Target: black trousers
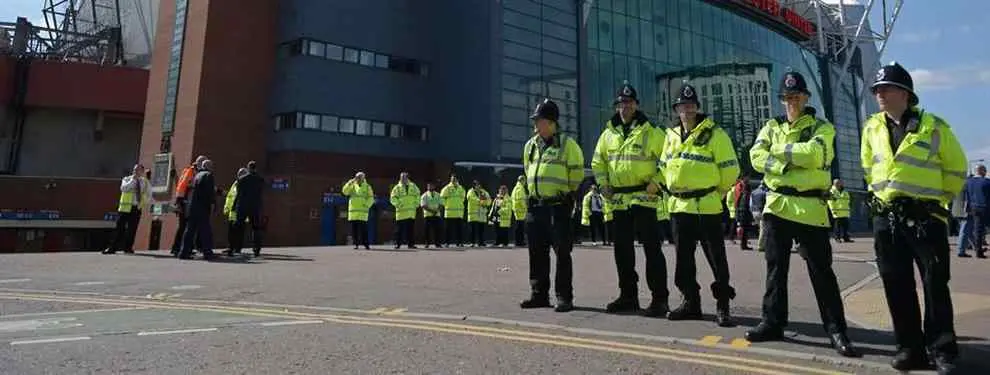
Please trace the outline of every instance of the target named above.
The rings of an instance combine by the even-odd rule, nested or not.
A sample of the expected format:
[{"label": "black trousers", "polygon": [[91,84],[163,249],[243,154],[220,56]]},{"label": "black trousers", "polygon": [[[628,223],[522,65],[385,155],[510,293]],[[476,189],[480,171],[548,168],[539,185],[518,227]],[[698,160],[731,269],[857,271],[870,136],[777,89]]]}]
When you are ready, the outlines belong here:
[{"label": "black trousers", "polygon": [[849,217],[844,217],[842,218],[834,218],[834,238],[839,239],[848,240],[850,239],[848,231],[849,227]]},{"label": "black trousers", "polygon": [[464,242],[464,218],[445,218],[446,234],[446,243],[448,247],[456,243],[458,246],[462,246]]},{"label": "black trousers", "polygon": [[847,326],[844,315],[844,310],[836,277],[832,267],[832,249],[829,241],[827,228],[812,226],[791,221],[766,213],[763,217],[766,241],[765,257],[767,264],[766,290],[763,299],[763,322],[776,327],[785,327],[788,322],[788,296],[787,288],[791,251],[794,241],[799,241],[798,253],[805,259],[825,331],[830,334],[846,332]]},{"label": "black trousers", "polygon": [[402,220],[397,220],[395,225],[394,238],[396,249],[403,244],[406,244],[408,248],[414,248],[414,219],[404,219]]},{"label": "black trousers", "polygon": [[353,220],[350,221],[351,227],[351,231],[353,242],[355,246],[362,245],[366,247],[366,248],[370,246],[368,236],[367,221]]},{"label": "black trousers", "polygon": [[470,241],[480,247],[485,247],[484,234],[486,223],[482,222],[470,222],[470,234],[471,236]]},{"label": "black trousers", "polygon": [[188,216],[188,222],[183,235],[182,246],[179,255],[180,258],[191,257],[194,245],[200,245],[199,250],[207,257],[212,256],[213,235],[211,223],[211,216],[209,211],[192,214]]},{"label": "black trousers", "polygon": [[590,212],[590,223],[589,230],[592,243],[593,242],[597,242],[597,238],[596,234],[600,235],[603,242],[605,239],[604,216],[602,212]]},{"label": "black trousers", "polygon": [[703,252],[714,275],[714,281],[710,287],[714,298],[719,301],[727,301],[736,297],[735,289],[730,284],[730,277],[724,241],[721,235],[721,218],[720,214],[705,215],[678,213],[672,213],[671,220],[676,246],[675,284],[683,295],[686,301],[700,302],[700,287],[697,281],[696,259],[695,255],[698,243],[702,243]]},{"label": "black trousers", "polygon": [[432,244],[437,247],[441,247],[441,237],[442,225],[440,216],[433,216],[431,217],[427,217],[424,219],[425,223],[424,242],[428,245]]},{"label": "black trousers", "polygon": [[133,251],[137,227],[139,223],[141,215],[141,210],[135,209],[129,212],[118,212],[118,217],[115,223],[115,227],[114,236],[109,246],[110,252],[121,251]]},{"label": "black trousers", "polygon": [[256,254],[260,252],[262,245],[262,236],[261,219],[258,212],[244,212],[236,214],[236,218],[233,224],[234,233],[232,237],[231,249],[236,252],[240,252],[243,248],[246,228],[249,223],[252,230],[253,250]]},{"label": "black trousers", "polygon": [[614,226],[614,217],[613,220],[609,221],[605,223],[605,236],[604,240],[606,244],[611,244],[614,240],[615,231]]},{"label": "black trousers", "polygon": [[503,227],[497,224],[494,228],[496,237],[495,240],[495,245],[509,245],[509,227]]},{"label": "black trousers", "polygon": [[[954,357],[958,355],[957,337],[954,331],[953,308],[948,283],[950,279],[950,250],[946,225],[940,221],[933,219],[924,225],[923,233],[916,228],[909,228],[903,225],[892,225],[886,217],[877,217],[873,219],[874,227],[875,250],[878,260],[878,266],[891,316],[898,348],[918,350],[917,353],[925,353],[920,349],[927,348],[938,354],[944,354]],[[915,263],[918,267],[924,292],[925,306],[923,327],[913,270]]]},{"label": "black trousers", "polygon": [[[178,212],[177,219],[178,223],[174,237],[172,248],[172,254],[178,254],[181,249],[183,238],[188,221],[184,212]],[[184,211],[184,207],[179,207],[179,209]]]},{"label": "black trousers", "polygon": [[620,297],[634,299],[638,298],[638,275],[635,269],[636,260],[635,253],[635,235],[638,231],[640,240],[643,244],[646,261],[646,280],[654,298],[666,302],[669,292],[666,284],[667,274],[665,257],[661,251],[661,244],[656,228],[657,222],[656,209],[635,205],[626,210],[615,210],[614,215],[614,257],[619,281]]},{"label": "black trousers", "polygon": [[529,261],[530,265],[529,278],[533,296],[540,298],[545,298],[549,296],[550,282],[550,250],[552,246],[556,254],[556,272],[554,286],[556,296],[559,300],[572,301],[573,297],[573,263],[572,259],[573,239],[571,211],[571,207],[565,203],[560,205],[530,207],[526,219],[526,225],[528,236]]},{"label": "black trousers", "polygon": [[521,220],[517,220],[514,225],[514,241],[516,246],[525,246],[526,243],[525,238],[526,229],[525,222],[525,217]]}]

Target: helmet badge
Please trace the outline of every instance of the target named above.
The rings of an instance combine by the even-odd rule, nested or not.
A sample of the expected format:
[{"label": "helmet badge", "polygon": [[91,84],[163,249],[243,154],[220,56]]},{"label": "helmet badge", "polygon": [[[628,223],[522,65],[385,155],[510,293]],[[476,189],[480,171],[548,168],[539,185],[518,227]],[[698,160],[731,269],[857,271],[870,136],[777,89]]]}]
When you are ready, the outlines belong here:
[{"label": "helmet badge", "polygon": [[784,85],[788,88],[793,88],[797,85],[797,81],[795,77],[792,75],[788,75],[785,79]]},{"label": "helmet badge", "polygon": [[886,70],[882,68],[878,71],[878,72],[876,76],[876,80],[879,81],[885,80],[886,78]]},{"label": "helmet badge", "polygon": [[622,94],[626,96],[630,96],[632,95],[632,91],[630,86],[624,86],[622,92]]},{"label": "helmet badge", "polygon": [[695,93],[693,89],[689,86],[685,86],[684,90],[683,91],[683,96],[686,98],[693,98],[695,95]]}]

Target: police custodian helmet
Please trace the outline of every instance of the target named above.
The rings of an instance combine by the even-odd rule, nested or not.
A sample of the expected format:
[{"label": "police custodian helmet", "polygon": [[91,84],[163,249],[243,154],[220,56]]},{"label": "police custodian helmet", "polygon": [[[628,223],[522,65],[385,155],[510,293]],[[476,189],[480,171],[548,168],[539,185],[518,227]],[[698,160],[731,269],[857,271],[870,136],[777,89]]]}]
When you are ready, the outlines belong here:
[{"label": "police custodian helmet", "polygon": [[782,97],[789,94],[802,93],[811,96],[811,93],[807,86],[807,83],[804,77],[800,73],[791,71],[793,72],[787,72],[783,77],[780,84],[780,96]]},{"label": "police custodian helmet", "polygon": [[617,104],[628,100],[632,100],[639,104],[637,93],[635,89],[628,81],[624,81],[623,85],[618,89],[617,96],[613,104]]},{"label": "police custodian helmet", "polygon": [[559,118],[559,109],[557,105],[553,101],[546,97],[542,102],[537,105],[529,119],[537,119],[541,118],[557,122]]},{"label": "police custodian helmet", "polygon": [[910,96],[909,105],[913,106],[919,104],[919,99],[913,89],[913,80],[908,71],[896,62],[893,62],[880,68],[876,76],[874,82],[871,86],[871,90],[875,93],[878,87],[888,85],[900,88],[909,92]]},{"label": "police custodian helmet", "polygon": [[672,106],[676,108],[677,105],[682,104],[693,103],[698,106],[701,106],[697,96],[697,92],[694,87],[690,85],[685,82],[680,88],[679,95],[677,99]]}]

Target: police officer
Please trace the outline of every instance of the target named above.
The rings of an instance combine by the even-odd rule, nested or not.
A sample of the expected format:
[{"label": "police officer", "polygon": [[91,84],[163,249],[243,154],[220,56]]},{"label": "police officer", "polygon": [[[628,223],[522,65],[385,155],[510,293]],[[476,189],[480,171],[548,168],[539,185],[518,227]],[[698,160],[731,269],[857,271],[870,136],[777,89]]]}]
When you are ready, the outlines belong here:
[{"label": "police officer", "polygon": [[733,326],[728,303],[737,295],[729,280],[729,271],[721,225],[721,197],[731,189],[740,172],[735,150],[727,133],[716,124],[711,117],[697,111],[700,105],[695,89],[686,83],[681,89],[679,97],[673,106],[679,117],[679,122],[673,127],[668,129],[662,162],[665,185],[668,190],[669,199],[668,203],[676,246],[675,284],[683,295],[683,303],[668,314],[670,320],[703,319],[696,270],[695,253],[698,242],[707,244],[703,248],[716,280],[710,287],[717,302],[716,322],[719,326],[728,327]]},{"label": "police officer", "polygon": [[[913,80],[900,64],[892,63],[881,68],[871,88],[881,110],[866,120],[861,139],[861,156],[873,208],[875,250],[893,325],[898,351],[891,363],[893,368],[904,371],[922,368],[933,361],[939,375],[954,371],[954,363],[958,355],[957,339],[953,325],[953,308],[948,287],[950,252],[947,236],[948,204],[962,189],[966,175],[967,163],[963,150],[949,125],[942,119],[917,107],[919,100],[913,89]],[[925,295],[924,330],[915,289],[913,263],[918,265]]]},{"label": "police officer", "polygon": [[663,149],[665,131],[653,126],[644,113],[638,110],[638,102],[636,90],[626,81],[619,90],[615,101],[616,113],[607,123],[598,140],[591,163],[595,178],[605,197],[611,201],[614,219],[614,254],[619,282],[620,296],[605,307],[608,312],[639,312],[639,305],[637,285],[639,279],[635,269],[634,237],[638,232],[643,243],[646,261],[646,277],[653,299],[644,315],[655,317],[665,316],[669,310],[666,280],[666,266],[657,230],[657,204],[661,201],[659,195],[663,177],[658,165]]},{"label": "police officer", "polygon": [[850,194],[844,187],[842,180],[835,179],[830,191],[828,203],[829,210],[834,220],[834,237],[836,241],[853,242],[848,233],[849,227],[850,205]]},{"label": "police officer", "polygon": [[528,209],[526,220],[529,253],[531,296],[520,304],[522,308],[550,307],[549,297],[550,279],[550,248],[552,245],[557,255],[555,280],[554,284],[557,300],[555,312],[573,311],[572,260],[573,235],[571,221],[571,213],[575,204],[577,191],[584,176],[584,156],[576,141],[558,130],[559,109],[551,99],[544,99],[536,108],[531,117],[534,121],[537,134],[525,144],[522,157],[525,172],[528,197]]},{"label": "police officer", "polygon": [[394,248],[398,250],[404,241],[408,249],[416,249],[414,242],[415,235],[414,226],[420,201],[420,190],[416,184],[410,180],[408,172],[401,172],[398,183],[390,190],[390,202],[395,209],[395,217],[396,223]]},{"label": "police officer", "polygon": [[796,241],[800,243],[797,249],[806,262],[824,326],[834,348],[843,356],[857,356],[856,352],[846,334],[847,326],[837,281],[831,265],[832,257],[828,234],[829,223],[825,198],[831,181],[830,166],[834,156],[833,142],[835,134],[834,126],[825,120],[816,118],[814,108],[806,106],[811,94],[803,76],[796,72],[788,72],[783,77],[780,88],[781,99],[786,110],[786,115],[769,120],[759,133],[750,153],[753,168],[764,174],[764,181],[769,188],[764,213],[767,271],[766,289],[763,301],[763,318],[760,324],[746,333],[746,338],[753,342],[783,339],[783,329],[787,323],[787,285],[792,243]]}]

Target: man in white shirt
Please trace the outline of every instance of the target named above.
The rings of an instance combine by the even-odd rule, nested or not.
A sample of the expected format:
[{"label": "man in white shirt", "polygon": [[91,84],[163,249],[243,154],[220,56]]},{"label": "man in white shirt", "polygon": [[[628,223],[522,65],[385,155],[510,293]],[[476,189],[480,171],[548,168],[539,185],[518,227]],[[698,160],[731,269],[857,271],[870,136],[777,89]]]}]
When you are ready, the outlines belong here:
[{"label": "man in white shirt", "polygon": [[120,196],[118,206],[118,216],[115,227],[115,233],[109,246],[104,250],[102,254],[113,254],[119,250],[129,253],[133,253],[133,246],[137,228],[142,212],[147,206],[151,199],[150,181],[145,176],[145,167],[137,163],[132,170],[132,174],[122,178],[120,188]]}]

